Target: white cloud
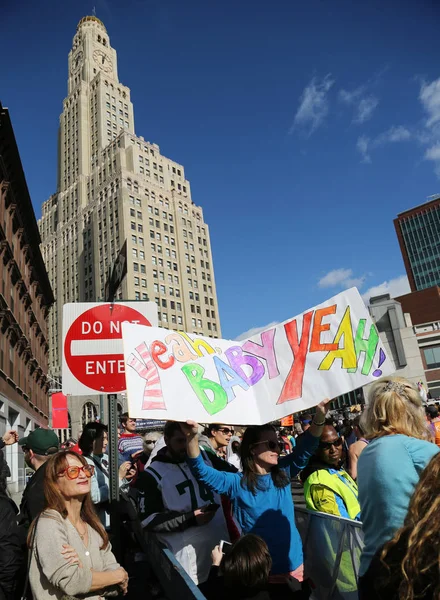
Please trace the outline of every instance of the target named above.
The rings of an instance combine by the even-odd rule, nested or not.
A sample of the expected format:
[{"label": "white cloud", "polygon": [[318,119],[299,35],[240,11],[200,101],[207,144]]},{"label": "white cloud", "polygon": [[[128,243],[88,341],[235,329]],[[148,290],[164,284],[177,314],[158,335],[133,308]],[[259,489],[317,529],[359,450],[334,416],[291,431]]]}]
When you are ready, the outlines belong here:
[{"label": "white cloud", "polygon": [[423,82],[419,94],[419,98],[428,116],[426,124],[427,127],[434,125],[440,121],[440,78],[429,83]]},{"label": "white cloud", "polygon": [[434,164],[434,170],[438,178],[440,179],[440,142],[436,142],[434,145],[427,149],[425,153],[424,158],[433,162]]},{"label": "white cloud", "polygon": [[344,89],[340,89],[338,96],[340,101],[348,105],[350,105],[354,103],[364,91],[364,86],[361,86],[350,92]]},{"label": "white cloud", "polygon": [[429,160],[436,161],[440,160],[440,142],[437,142],[436,144],[427,150],[426,149],[425,155],[425,159]]},{"label": "white cloud", "polygon": [[361,100],[356,109],[356,113],[353,120],[356,124],[361,124],[370,119],[374,111],[378,107],[379,101],[375,96],[371,95]]},{"label": "white cloud", "polygon": [[328,73],[322,80],[314,76],[305,88],[300,98],[300,104],[295,116],[293,124],[290,130],[291,134],[295,128],[302,128],[309,129],[310,136],[323,122],[328,113],[329,108],[328,93],[335,82]]},{"label": "white cloud", "polygon": [[391,128],[372,139],[364,135],[360,136],[357,141],[356,147],[361,156],[361,162],[366,163],[371,163],[371,151],[389,143],[396,143],[410,140],[413,136],[410,130],[404,126],[398,125],[400,126],[392,126]]},{"label": "white cloud", "polygon": [[365,302],[369,304],[370,298],[384,294],[390,294],[390,297],[393,298],[406,294],[410,292],[410,288],[407,276],[406,275],[402,275],[398,277],[369,288],[362,296]]},{"label": "white cloud", "polygon": [[382,145],[388,143],[393,143],[398,142],[405,141],[409,140],[412,136],[410,131],[406,127],[399,125],[401,126],[393,127],[379,135],[376,139],[376,146]]},{"label": "white cloud", "polygon": [[428,83],[422,82],[419,95],[419,99],[426,114],[426,118],[424,124],[424,129],[418,132],[417,139],[422,145],[429,146],[425,151],[424,158],[432,162],[437,176],[440,180],[440,78]]},{"label": "white cloud", "polygon": [[343,89],[339,90],[339,100],[348,106],[354,107],[353,123],[360,124],[364,123],[372,117],[374,111],[377,107],[379,103],[378,98],[372,94],[367,94],[367,83],[351,91]]},{"label": "white cloud", "polygon": [[238,336],[237,335],[236,341],[243,341],[248,339],[258,334],[259,333],[272,328],[278,325],[280,323],[276,321],[274,321],[262,327],[256,327],[249,329],[249,330],[242,333]]},{"label": "white cloud", "polygon": [[353,277],[353,273],[352,269],[338,268],[340,269],[335,269],[329,272],[318,281],[318,286],[322,288],[340,287],[344,289],[347,289],[351,287],[362,287],[365,281],[365,276],[357,277]]},{"label": "white cloud", "polygon": [[361,162],[366,163],[371,163],[371,157],[369,153],[369,150],[370,138],[364,135],[363,135],[358,138],[357,142],[356,147],[358,151],[361,155]]}]

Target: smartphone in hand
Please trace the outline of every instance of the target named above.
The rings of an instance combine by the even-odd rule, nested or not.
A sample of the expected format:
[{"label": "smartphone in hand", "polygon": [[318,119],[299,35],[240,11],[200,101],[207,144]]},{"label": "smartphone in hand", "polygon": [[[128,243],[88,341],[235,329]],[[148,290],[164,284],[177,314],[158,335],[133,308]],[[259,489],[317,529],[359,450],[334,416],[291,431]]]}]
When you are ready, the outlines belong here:
[{"label": "smartphone in hand", "polygon": [[221,540],[220,543],[220,551],[224,554],[228,554],[232,547],[232,545],[231,543],[224,540]]},{"label": "smartphone in hand", "polygon": [[213,512],[217,511],[220,507],[220,505],[216,503],[211,503],[203,507],[202,508],[203,512]]}]

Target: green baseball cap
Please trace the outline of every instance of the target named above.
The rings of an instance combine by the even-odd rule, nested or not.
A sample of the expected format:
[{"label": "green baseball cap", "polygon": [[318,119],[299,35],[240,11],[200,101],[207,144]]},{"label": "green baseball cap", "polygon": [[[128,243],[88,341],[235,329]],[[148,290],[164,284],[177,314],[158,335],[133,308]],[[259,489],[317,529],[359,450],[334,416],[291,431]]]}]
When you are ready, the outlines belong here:
[{"label": "green baseball cap", "polygon": [[49,429],[37,428],[27,436],[19,439],[18,444],[27,448],[30,449],[37,454],[45,456],[46,455],[55,454],[59,449],[59,438],[53,430]]}]

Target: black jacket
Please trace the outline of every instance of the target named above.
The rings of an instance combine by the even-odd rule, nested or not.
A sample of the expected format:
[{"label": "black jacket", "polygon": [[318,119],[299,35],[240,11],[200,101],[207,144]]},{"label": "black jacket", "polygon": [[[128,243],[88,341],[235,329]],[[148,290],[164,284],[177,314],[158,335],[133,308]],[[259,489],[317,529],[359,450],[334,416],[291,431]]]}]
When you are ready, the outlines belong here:
[{"label": "black jacket", "polygon": [[27,530],[32,522],[45,507],[44,482],[46,463],[44,463],[34,474],[28,483],[23,493],[22,500],[20,506],[20,512],[18,516],[18,523],[25,538],[27,535]]},{"label": "black jacket", "polygon": [[[359,578],[359,599],[364,600],[399,600],[399,596],[398,589],[404,578],[402,571],[402,563],[408,549],[408,544],[409,532],[405,532],[389,552],[386,558],[386,565],[382,562],[381,558],[383,547],[378,550],[373,558],[367,571],[363,576]],[[439,582],[439,574],[438,565],[435,565],[427,571],[423,573],[419,573],[417,579],[413,579],[414,591],[414,596],[421,600],[437,600],[439,596],[434,594]]]},{"label": "black jacket", "polygon": [[[179,464],[179,461],[174,460],[168,456],[166,446],[159,451],[149,467],[146,471],[140,473],[136,481],[135,486],[137,490],[137,497],[139,516],[141,523],[152,514],[157,513],[155,517],[150,521],[146,527],[147,530],[157,533],[170,533],[178,531],[182,531],[197,524],[193,509],[187,513],[174,510],[166,510],[161,492],[158,488],[156,480],[149,471],[149,469],[154,469],[154,465],[158,462],[175,464]],[[237,469],[222,459],[209,453],[208,456],[214,468],[218,470],[232,472],[237,472]]]},{"label": "black jacket", "polygon": [[4,495],[0,495],[0,598],[9,600],[13,598],[18,578],[18,574],[23,562],[23,555],[18,526],[16,520],[17,507],[11,499]]}]

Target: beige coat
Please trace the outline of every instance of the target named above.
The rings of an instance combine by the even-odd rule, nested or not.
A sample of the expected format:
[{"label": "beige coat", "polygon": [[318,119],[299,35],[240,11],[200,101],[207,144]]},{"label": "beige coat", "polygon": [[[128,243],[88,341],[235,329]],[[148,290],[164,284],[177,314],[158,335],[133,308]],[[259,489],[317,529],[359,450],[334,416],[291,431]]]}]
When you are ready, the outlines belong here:
[{"label": "beige coat", "polygon": [[[51,509],[43,512],[38,521],[32,553],[29,578],[34,600],[60,599],[65,595],[73,595],[86,594],[90,600],[98,600],[99,596],[97,591],[88,593],[92,584],[92,571],[109,571],[119,568],[109,543],[106,549],[101,550],[102,540],[98,533],[88,525],[88,534],[89,544],[86,548],[74,526],[57,512]],[[63,544],[68,544],[74,548],[78,554],[82,567],[70,564],[62,557]]]}]

